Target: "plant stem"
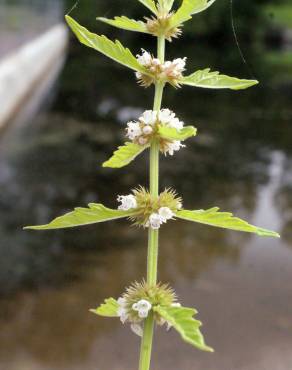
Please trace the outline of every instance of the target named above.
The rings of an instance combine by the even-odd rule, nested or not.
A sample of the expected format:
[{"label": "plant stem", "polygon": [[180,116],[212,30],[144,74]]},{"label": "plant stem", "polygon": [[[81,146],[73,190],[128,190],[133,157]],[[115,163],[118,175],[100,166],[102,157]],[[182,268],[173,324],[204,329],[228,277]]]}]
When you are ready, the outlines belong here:
[{"label": "plant stem", "polygon": [[[148,238],[147,274],[147,283],[154,286],[157,282],[158,249],[159,235],[158,230],[154,230],[149,227]],[[152,311],[145,321],[144,325],[143,336],[141,344],[140,355],[139,370],[149,370],[150,368],[152,345],[153,339],[154,319]],[[158,197],[159,193],[159,141],[153,141],[150,148],[150,192],[152,197]],[[153,110],[159,111],[161,107],[162,98],[164,86],[164,82],[157,82],[155,85],[155,93]],[[165,54],[165,40],[164,36],[158,37],[157,51],[158,57],[162,63],[164,62]]]}]

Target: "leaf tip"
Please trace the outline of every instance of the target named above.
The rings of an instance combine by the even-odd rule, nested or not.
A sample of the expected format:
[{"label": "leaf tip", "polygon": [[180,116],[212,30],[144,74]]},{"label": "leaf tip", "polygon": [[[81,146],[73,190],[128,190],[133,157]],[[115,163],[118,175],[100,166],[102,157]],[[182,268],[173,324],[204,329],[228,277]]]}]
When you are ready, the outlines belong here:
[{"label": "leaf tip", "polygon": [[22,229],[26,231],[27,230],[37,230],[41,227],[37,226],[24,226]]},{"label": "leaf tip", "polygon": [[67,14],[66,13],[65,18],[66,22],[69,23],[72,21],[72,17],[71,17]]}]

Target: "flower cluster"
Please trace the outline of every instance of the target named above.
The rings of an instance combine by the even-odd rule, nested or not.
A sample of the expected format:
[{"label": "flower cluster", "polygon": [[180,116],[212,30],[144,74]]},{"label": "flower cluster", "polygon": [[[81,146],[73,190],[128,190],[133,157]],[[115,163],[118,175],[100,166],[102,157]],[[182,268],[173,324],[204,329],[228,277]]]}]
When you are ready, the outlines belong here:
[{"label": "flower cluster", "polygon": [[174,214],[170,208],[166,207],[160,207],[157,212],[155,212],[150,215],[149,220],[146,224],[146,227],[150,227],[149,226],[153,229],[159,229],[162,224],[173,218],[175,214]]},{"label": "flower cluster", "polygon": [[161,225],[171,219],[173,219],[177,211],[182,208],[182,201],[173,190],[167,189],[160,194],[158,198],[153,198],[148,191],[141,187],[133,190],[133,194],[125,195],[119,195],[117,200],[122,204],[117,208],[125,211],[132,210],[134,211],[130,218],[137,225],[142,226],[147,228],[150,227],[153,229],[159,229]]},{"label": "flower cluster", "polygon": [[[169,307],[180,307],[180,303],[176,302],[176,296],[173,290],[166,285],[158,284],[154,286],[149,285],[143,281],[142,283],[135,283],[125,290],[127,291],[117,300],[118,306],[117,314],[123,324],[130,323],[131,328],[134,333],[142,337],[143,330],[141,325],[148,316],[153,307],[159,305]],[[172,326],[156,313],[154,313],[154,317],[158,325],[167,324],[167,330]]]},{"label": "flower cluster", "polygon": [[147,110],[139,117],[138,121],[131,121],[127,123],[126,135],[130,140],[139,145],[146,145],[150,144],[153,139],[159,140],[160,151],[165,154],[173,155],[177,151],[184,146],[180,141],[176,140],[172,140],[161,138],[158,133],[159,127],[163,126],[171,128],[174,128],[179,131],[183,128],[184,122],[179,120],[176,116],[175,113],[168,109],[163,109],[158,111],[154,110]]},{"label": "flower cluster", "polygon": [[136,76],[139,82],[142,86],[147,87],[159,80],[164,82],[168,82],[177,88],[179,85],[179,80],[183,77],[182,73],[185,71],[186,57],[174,59],[173,61],[169,61],[161,62],[158,58],[154,58],[148,51],[142,50],[142,54],[137,56],[137,60],[142,66],[146,68],[147,73],[136,72]]},{"label": "flower cluster", "polygon": [[156,19],[154,16],[150,18],[145,17],[147,24],[146,22],[146,27],[147,29],[152,35],[159,36],[163,34],[167,40],[171,42],[173,37],[174,38],[178,38],[182,33],[182,32],[181,28],[177,27],[171,27],[171,18],[173,14],[174,13],[171,13],[160,11]]}]

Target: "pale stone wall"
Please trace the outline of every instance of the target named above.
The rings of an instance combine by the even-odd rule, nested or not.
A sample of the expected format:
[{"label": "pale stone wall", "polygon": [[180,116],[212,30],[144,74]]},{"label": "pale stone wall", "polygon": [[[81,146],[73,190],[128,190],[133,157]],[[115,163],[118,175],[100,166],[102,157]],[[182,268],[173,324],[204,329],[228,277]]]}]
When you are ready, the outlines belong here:
[{"label": "pale stone wall", "polygon": [[1,60],[0,61],[0,129],[4,127],[17,113],[22,106],[42,81],[51,68],[55,65],[62,56],[67,45],[68,35],[65,25],[61,24],[55,26],[39,37],[29,42]]}]

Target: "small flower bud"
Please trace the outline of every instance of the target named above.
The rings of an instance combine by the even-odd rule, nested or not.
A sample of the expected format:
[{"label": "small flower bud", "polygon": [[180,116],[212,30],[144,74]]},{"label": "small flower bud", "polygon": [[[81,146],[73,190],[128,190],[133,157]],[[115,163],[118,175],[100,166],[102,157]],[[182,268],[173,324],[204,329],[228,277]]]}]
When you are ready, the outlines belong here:
[{"label": "small flower bud", "polygon": [[142,130],[144,134],[148,135],[152,133],[153,131],[152,127],[150,125],[146,125]]},{"label": "small flower bud", "polygon": [[147,139],[143,137],[139,137],[138,139],[138,143],[141,145],[145,145],[147,143]]}]

